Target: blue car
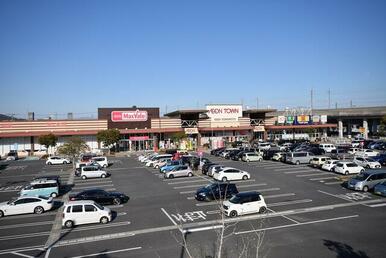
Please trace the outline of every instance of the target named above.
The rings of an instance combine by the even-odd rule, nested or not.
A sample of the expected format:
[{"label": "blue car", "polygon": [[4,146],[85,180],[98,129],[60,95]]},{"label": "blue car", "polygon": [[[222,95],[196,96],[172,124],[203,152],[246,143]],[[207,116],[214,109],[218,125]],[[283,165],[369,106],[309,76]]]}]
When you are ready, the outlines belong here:
[{"label": "blue car", "polygon": [[374,157],[371,157],[376,161],[377,161],[383,166],[385,166],[386,164],[386,154],[382,154],[378,155]]},{"label": "blue car", "polygon": [[382,182],[384,183],[377,184],[374,188],[374,193],[379,195],[386,196],[386,181]]},{"label": "blue car", "polygon": [[166,165],[159,168],[160,172],[160,173],[164,173],[168,172],[172,170],[176,167],[180,165],[182,165],[182,161],[180,160],[171,160],[173,161],[169,161]]}]

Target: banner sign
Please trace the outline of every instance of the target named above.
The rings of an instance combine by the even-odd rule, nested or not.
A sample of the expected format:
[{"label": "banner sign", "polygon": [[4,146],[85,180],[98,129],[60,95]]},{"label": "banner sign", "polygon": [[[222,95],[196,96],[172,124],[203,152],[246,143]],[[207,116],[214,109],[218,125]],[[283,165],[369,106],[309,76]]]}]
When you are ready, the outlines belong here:
[{"label": "banner sign", "polygon": [[293,116],[287,116],[286,119],[286,124],[293,124],[295,119],[295,117]]},{"label": "banner sign", "polygon": [[196,128],[186,128],[184,129],[185,133],[185,134],[190,135],[194,134],[198,134],[198,129]]},{"label": "banner sign", "polygon": [[130,135],[129,140],[133,141],[148,140],[149,140],[149,136],[131,136]]},{"label": "banner sign", "polygon": [[310,121],[310,116],[308,115],[300,115],[295,118],[297,118],[296,120],[298,124],[308,124]]},{"label": "banner sign", "polygon": [[313,115],[312,118],[312,122],[315,123],[320,123],[320,116],[318,115]]},{"label": "banner sign", "polygon": [[320,118],[320,122],[324,124],[325,123],[327,123],[327,115],[321,115]]},{"label": "banner sign", "polygon": [[111,120],[114,122],[134,122],[147,121],[148,119],[148,115],[147,111],[141,111],[137,109],[138,110],[132,111],[112,111],[111,114]]},{"label": "banner sign", "polygon": [[255,126],[253,130],[255,132],[264,132],[265,131],[265,127],[263,126]]},{"label": "banner sign", "polygon": [[230,121],[238,121],[238,117],[242,117],[242,105],[207,105],[206,108],[208,111],[207,115],[211,120],[212,121],[220,122],[225,121],[223,122]]},{"label": "banner sign", "polygon": [[284,124],[286,120],[286,117],[284,116],[278,116],[278,120],[277,120],[279,124]]}]

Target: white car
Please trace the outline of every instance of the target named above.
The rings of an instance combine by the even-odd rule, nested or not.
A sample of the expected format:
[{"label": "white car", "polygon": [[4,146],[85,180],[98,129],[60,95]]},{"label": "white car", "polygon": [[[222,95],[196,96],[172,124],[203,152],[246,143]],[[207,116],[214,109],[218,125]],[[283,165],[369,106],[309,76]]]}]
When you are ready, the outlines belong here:
[{"label": "white car", "polygon": [[55,156],[51,156],[53,157],[49,157],[46,162],[47,165],[64,164],[70,164],[71,162],[72,161],[66,158]]},{"label": "white car", "polygon": [[215,173],[216,173],[225,167],[222,165],[215,165],[210,167],[208,173],[207,171],[207,175],[213,177]]},{"label": "white car", "polygon": [[186,165],[181,165],[176,167],[172,169],[174,170],[169,171],[164,174],[164,177],[168,179],[171,179],[175,177],[192,177],[193,175],[193,171]]},{"label": "white car", "polygon": [[65,204],[63,213],[62,226],[70,228],[76,225],[96,223],[106,224],[112,220],[112,214],[110,208],[104,207],[92,201],[81,200],[83,201],[71,201]]},{"label": "white car", "polygon": [[13,201],[4,202],[0,203],[0,217],[11,215],[15,215],[29,213],[34,213],[39,214],[43,213],[52,209],[53,205],[53,199],[51,198],[39,197],[29,196],[27,197],[21,197]]},{"label": "white car", "polygon": [[230,199],[223,202],[223,208],[222,206],[223,211],[227,216],[231,217],[235,217],[241,215],[255,213],[263,213],[267,210],[267,206],[263,197],[260,193],[253,191],[249,192],[245,192],[239,193],[235,195]]},{"label": "white car", "polygon": [[106,171],[102,170],[99,169],[99,167],[93,166],[83,166],[82,168],[81,166],[81,171],[80,175],[81,179],[96,178],[104,178],[108,176],[108,174]]},{"label": "white car", "polygon": [[96,162],[98,164],[102,167],[104,168],[108,167],[109,163],[108,165],[108,161],[107,158],[103,156],[98,156],[100,157],[94,157],[90,160]]},{"label": "white car", "polygon": [[167,162],[171,161],[173,159],[170,157],[166,158],[164,158],[159,160],[154,163],[154,168],[157,169],[167,164]]},{"label": "white car", "polygon": [[362,167],[358,165],[353,162],[338,162],[334,168],[334,171],[337,173],[348,175],[349,174],[357,174],[365,171],[366,170]]},{"label": "white car", "polygon": [[355,154],[355,156],[364,157],[374,157],[380,154],[378,153],[380,152],[369,149],[362,149],[364,150],[357,151]]},{"label": "white car", "polygon": [[329,157],[322,156],[320,157],[315,157],[310,161],[310,165],[313,167],[320,167],[327,161],[331,160],[331,158]]},{"label": "white car", "polygon": [[258,149],[261,150],[269,150],[271,148],[271,144],[270,143],[262,142],[260,143],[258,143]]},{"label": "white car", "polygon": [[274,153],[272,157],[272,160],[277,161],[282,161],[285,155],[285,153],[283,152],[277,152],[279,153]]},{"label": "white car", "polygon": [[354,157],[354,158],[353,162],[360,166],[367,168],[375,169],[377,168],[381,168],[381,164],[377,161],[374,160],[370,158],[358,157]]},{"label": "white car", "polygon": [[234,180],[245,180],[250,179],[250,175],[248,172],[240,170],[235,168],[230,167],[226,167],[215,173],[214,172],[213,178],[219,181],[223,181],[224,182]]},{"label": "white car", "polygon": [[358,148],[352,147],[354,148],[350,148],[347,153],[349,154],[353,154],[353,155],[357,152],[361,150],[362,149]]},{"label": "white car", "polygon": [[263,158],[261,157],[263,156],[257,155],[257,154],[253,152],[248,152],[250,153],[244,153],[242,156],[242,160],[246,162],[256,161],[261,162]]},{"label": "white car", "polygon": [[335,167],[338,162],[340,162],[340,160],[330,160],[326,161],[322,166],[321,169],[324,170],[333,172]]}]

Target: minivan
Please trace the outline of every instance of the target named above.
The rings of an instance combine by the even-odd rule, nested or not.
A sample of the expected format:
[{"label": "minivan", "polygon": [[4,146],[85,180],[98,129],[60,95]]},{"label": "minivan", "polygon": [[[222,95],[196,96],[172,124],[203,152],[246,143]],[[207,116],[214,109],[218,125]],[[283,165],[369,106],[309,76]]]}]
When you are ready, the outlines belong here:
[{"label": "minivan", "polygon": [[312,153],[308,152],[290,152],[286,154],[286,161],[287,163],[299,165],[300,164],[309,164],[310,162],[314,157],[314,156]]},{"label": "minivan", "polygon": [[20,196],[34,196],[53,197],[57,197],[59,194],[59,186],[58,181],[54,180],[47,180],[41,179],[43,180],[37,179],[39,180],[34,180],[30,182],[30,184],[23,188],[20,193]]},{"label": "minivan", "polygon": [[106,224],[112,220],[112,213],[110,209],[92,201],[81,200],[83,201],[71,201],[65,204],[62,217],[63,217],[62,222],[62,226],[70,228],[76,225],[93,223],[97,223]]},{"label": "minivan", "polygon": [[319,144],[319,148],[324,150],[326,153],[330,153],[332,150],[336,150],[336,149],[335,145],[328,143],[321,143],[323,144]]},{"label": "minivan", "polygon": [[386,170],[381,170],[383,171],[369,171],[363,172],[351,178],[348,182],[347,187],[350,189],[356,190],[360,190],[366,192],[374,188],[374,186],[385,181],[386,181]]}]

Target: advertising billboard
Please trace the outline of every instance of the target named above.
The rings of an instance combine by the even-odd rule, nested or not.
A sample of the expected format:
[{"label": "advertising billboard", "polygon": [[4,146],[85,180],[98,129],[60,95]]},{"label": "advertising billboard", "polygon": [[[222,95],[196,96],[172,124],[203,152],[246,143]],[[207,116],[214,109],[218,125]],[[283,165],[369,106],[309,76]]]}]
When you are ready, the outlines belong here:
[{"label": "advertising billboard", "polygon": [[208,110],[207,114],[211,121],[216,122],[223,122],[238,121],[238,118],[242,117],[242,105],[235,105],[231,104],[229,105],[207,105],[206,108]]},{"label": "advertising billboard", "polygon": [[293,116],[287,116],[286,119],[286,124],[293,124],[295,119],[295,117]]},{"label": "advertising billboard", "polygon": [[310,121],[310,116],[308,115],[298,115],[296,118],[297,124],[308,124]]},{"label": "advertising billboard", "polygon": [[286,117],[284,116],[278,116],[278,119],[277,120],[279,124],[284,124],[286,121]]},{"label": "advertising billboard", "polygon": [[320,122],[324,124],[327,123],[327,115],[321,115],[320,118]]},{"label": "advertising billboard", "polygon": [[112,111],[111,114],[111,121],[116,122],[132,122],[147,121],[148,119],[148,115],[147,111],[137,110],[139,109],[132,111]]}]

